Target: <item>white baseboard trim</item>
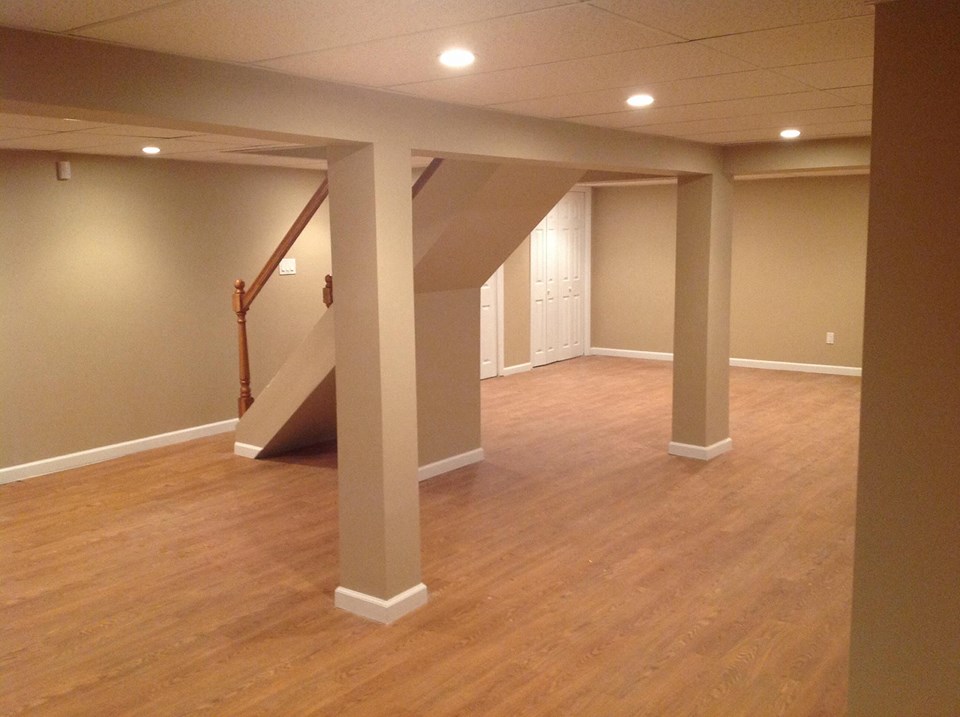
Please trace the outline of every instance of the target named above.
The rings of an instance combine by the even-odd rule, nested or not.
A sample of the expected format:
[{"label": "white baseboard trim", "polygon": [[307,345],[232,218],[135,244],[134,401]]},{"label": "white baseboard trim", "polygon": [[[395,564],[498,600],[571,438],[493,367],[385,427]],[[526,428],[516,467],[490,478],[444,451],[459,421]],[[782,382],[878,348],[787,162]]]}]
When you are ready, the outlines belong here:
[{"label": "white baseboard trim", "polygon": [[[859,367],[788,362],[737,358],[730,358],[730,365],[734,367],[740,367],[762,369],[851,376],[861,376],[863,370]],[[592,347],[590,350],[593,355],[652,360],[673,361],[673,354],[666,352],[656,352]]]},{"label": "white baseboard trim", "polygon": [[234,451],[235,455],[253,459],[256,459],[262,451],[263,447],[253,445],[239,442],[235,442],[234,447]]},{"label": "white baseboard trim", "polygon": [[527,372],[532,370],[532,363],[526,361],[526,363],[505,367],[501,371],[501,376],[508,376],[520,373]]},{"label": "white baseboard trim", "polygon": [[228,420],[170,432],[50,458],[28,463],[0,469],[0,484],[17,481],[101,462],[139,452],[227,432],[235,429],[239,419],[234,418]]},{"label": "white baseboard trim", "polygon": [[428,600],[428,591],[424,583],[419,584],[389,599],[385,600],[343,587],[335,588],[335,606],[367,619],[386,624],[391,623],[410,612],[426,604]]},{"label": "white baseboard trim", "polygon": [[484,459],[484,452],[482,448],[478,448],[473,450],[428,464],[419,467],[418,472],[418,480],[422,481],[465,466],[480,462]]},{"label": "white baseboard trim", "polygon": [[760,369],[789,371],[837,375],[856,376],[862,376],[862,369],[858,367],[801,363],[785,362],[736,358],[730,358],[730,365],[736,367],[756,368]]},{"label": "white baseboard trim", "polygon": [[590,351],[592,355],[615,357],[638,359],[666,361],[673,361],[673,353],[631,350],[596,347],[592,347]]},{"label": "white baseboard trim", "polygon": [[727,438],[708,446],[700,446],[670,441],[668,448],[668,453],[676,456],[708,461],[732,449],[733,445],[731,438]]}]

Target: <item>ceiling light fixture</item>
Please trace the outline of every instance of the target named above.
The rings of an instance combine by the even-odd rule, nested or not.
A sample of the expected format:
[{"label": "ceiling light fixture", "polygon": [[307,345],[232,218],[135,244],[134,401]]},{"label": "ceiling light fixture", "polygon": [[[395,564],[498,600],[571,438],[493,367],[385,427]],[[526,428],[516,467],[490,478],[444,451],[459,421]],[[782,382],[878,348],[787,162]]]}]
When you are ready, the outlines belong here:
[{"label": "ceiling light fixture", "polygon": [[475,62],[475,56],[471,51],[461,48],[452,48],[443,52],[439,57],[440,63],[448,67],[455,68],[467,67]]},{"label": "ceiling light fixture", "polygon": [[625,102],[632,107],[645,107],[650,105],[654,102],[654,98],[648,94],[637,94],[630,97]]},{"label": "ceiling light fixture", "polygon": [[146,146],[142,148],[142,152],[149,155],[154,155],[160,153],[160,148],[155,146]]},{"label": "ceiling light fixture", "polygon": [[780,136],[785,139],[794,139],[800,136],[801,132],[797,129],[785,129],[780,132]]}]

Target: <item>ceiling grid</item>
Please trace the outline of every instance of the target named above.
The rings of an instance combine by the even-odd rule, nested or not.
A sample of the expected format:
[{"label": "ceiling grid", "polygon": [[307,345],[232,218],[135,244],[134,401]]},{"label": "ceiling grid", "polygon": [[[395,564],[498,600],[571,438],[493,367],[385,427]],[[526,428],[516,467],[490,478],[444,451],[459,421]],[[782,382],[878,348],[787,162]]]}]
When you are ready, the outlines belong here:
[{"label": "ceiling grid", "polygon": [[[247,65],[318,79],[487,109],[721,145],[776,141],[784,126],[801,128],[804,139],[869,136],[871,128],[873,6],[862,0],[719,0],[692,3],[673,0],[289,0],[95,0],[67,4],[57,0],[0,3],[0,25],[68,35],[168,53]],[[165,139],[164,156],[203,161],[227,161],[317,167],[321,160],[289,152],[283,158],[237,150],[293,150],[296,146],[258,139],[0,114],[0,148],[40,149],[126,155],[138,155],[144,140]],[[451,70],[436,63],[438,53],[452,45],[468,46],[478,58],[469,68]],[[653,106],[634,109],[625,104],[626,97],[639,91],[655,97]]]}]

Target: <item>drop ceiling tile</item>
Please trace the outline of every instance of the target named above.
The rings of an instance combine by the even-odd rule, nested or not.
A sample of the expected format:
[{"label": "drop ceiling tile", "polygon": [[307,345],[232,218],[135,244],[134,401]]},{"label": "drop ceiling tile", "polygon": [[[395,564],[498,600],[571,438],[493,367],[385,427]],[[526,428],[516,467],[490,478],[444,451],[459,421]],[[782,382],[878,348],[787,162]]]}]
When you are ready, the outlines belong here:
[{"label": "drop ceiling tile", "polygon": [[[258,64],[291,73],[348,83],[379,87],[405,84],[453,76],[463,76],[531,65],[537,65],[674,43],[678,38],[655,30],[651,30],[588,6],[580,4],[481,21],[469,24],[372,41],[303,55],[281,58]],[[454,46],[468,47],[477,55],[477,62],[469,68],[454,70],[441,66],[436,59],[444,49]]]},{"label": "drop ceiling tile", "polygon": [[[569,118],[625,112],[639,113],[658,108],[809,91],[807,87],[800,82],[766,70],[751,71],[677,80],[669,83],[658,83],[524,100],[517,102],[494,105],[494,109],[546,117]],[[653,107],[628,110],[625,104],[626,97],[641,91],[649,93],[657,99]]]},{"label": "drop ceiling tile", "polygon": [[44,151],[80,151],[89,147],[103,144],[111,139],[79,132],[58,132],[17,139],[0,141],[0,148],[11,149],[34,149]]},{"label": "drop ceiling tile", "polygon": [[768,143],[778,141],[784,141],[778,135],[779,129],[764,128],[760,129],[718,132],[714,132],[678,137],[687,140],[719,145],[734,144]]},{"label": "drop ceiling tile", "polygon": [[656,106],[613,113],[607,115],[578,117],[570,118],[576,122],[622,128],[635,128],[651,126],[752,116],[848,106],[852,103],[832,93],[813,91],[725,101],[663,107]]},{"label": "drop ceiling tile", "polygon": [[873,89],[872,85],[865,86],[841,88],[830,90],[831,93],[852,102],[863,105],[872,106],[873,96]]},{"label": "drop ceiling tile", "polygon": [[182,0],[112,22],[85,28],[79,35],[177,54],[238,62],[252,62],[451,26],[506,15],[514,15],[555,6],[569,4],[572,0],[472,0],[468,2],[452,2],[448,0],[395,0],[388,2],[373,0],[246,0],[238,12],[238,0]]},{"label": "drop ceiling tile", "polygon": [[177,155],[173,158],[177,160],[208,162],[214,162],[239,165],[251,165],[305,169],[317,171],[325,171],[327,167],[326,160],[285,157],[272,157],[234,153],[227,151],[219,152],[200,152]]},{"label": "drop ceiling tile", "polygon": [[870,108],[859,105],[842,107],[784,112],[770,112],[761,114],[713,118],[702,120],[639,126],[634,129],[679,137],[687,137],[709,133],[740,131],[768,128],[776,128],[777,132],[786,127],[794,127],[804,132],[813,125],[869,121],[871,113]]},{"label": "drop ceiling tile", "polygon": [[0,3],[0,25],[55,32],[65,31],[94,23],[122,17],[133,14],[148,8],[165,4],[165,0],[89,0],[69,2],[62,0],[27,0],[22,2],[8,1]]},{"label": "drop ceiling tile", "polygon": [[51,133],[41,133],[36,130],[12,127],[7,127],[0,124],[0,141],[5,140],[12,140],[30,137],[41,137]]},{"label": "drop ceiling tile", "polygon": [[683,37],[689,40],[720,36],[872,14],[874,9],[863,0],[818,0],[805,2],[798,0],[731,0],[692,3],[673,0],[590,0],[591,4],[636,21]]},{"label": "drop ceiling tile", "polygon": [[752,70],[746,63],[695,43],[659,46],[595,57],[410,84],[393,86],[397,91],[444,101],[484,105],[500,105],[510,102],[611,88],[638,86],[687,78],[712,76]]},{"label": "drop ceiling tile", "polygon": [[493,109],[519,114],[550,118],[564,118],[592,114],[613,113],[625,107],[625,100],[631,93],[624,89],[617,88],[529,99],[492,105]]},{"label": "drop ceiling tile", "polygon": [[[778,141],[784,141],[778,137],[779,128],[770,128],[736,131],[716,132],[684,136],[683,139],[713,144],[737,144]],[[827,123],[808,127],[798,142],[802,143],[804,140],[837,137],[869,136],[871,132],[871,123],[867,121],[855,121],[853,122]]]},{"label": "drop ceiling tile", "polygon": [[2,113],[0,117],[0,126],[39,130],[51,132],[84,130],[104,126],[103,123],[98,123],[78,120],[53,117],[45,117],[29,115]]},{"label": "drop ceiling tile", "polygon": [[868,136],[871,134],[872,126],[871,120],[856,120],[858,121],[840,122],[827,122],[814,125],[808,128],[808,137],[814,137],[839,136]]},{"label": "drop ceiling tile", "polygon": [[192,139],[170,138],[144,138],[132,136],[103,136],[87,135],[98,142],[82,147],[78,147],[76,151],[83,153],[129,156],[144,156],[141,149],[148,144],[154,144],[160,148],[161,152],[156,155],[150,155],[150,158],[164,158],[177,157],[184,154],[236,149],[236,145],[228,144],[217,144],[206,142],[199,142]]},{"label": "drop ceiling tile", "polygon": [[295,144],[251,137],[244,137],[232,135],[216,134],[197,134],[189,137],[190,141],[196,142],[213,143],[236,149],[247,148],[272,147],[289,147],[300,146]]},{"label": "drop ceiling tile", "polygon": [[[165,51],[236,61],[276,60],[274,68],[360,84],[383,85],[398,92],[469,104],[486,104],[501,110],[676,136],[677,131],[703,130],[689,138],[717,137],[719,142],[776,129],[745,126],[706,129],[696,123],[724,120],[751,123],[745,118],[859,105],[863,119],[821,116],[807,130],[868,134],[872,87],[872,7],[863,0],[715,0],[695,3],[675,0],[331,0],[36,0],[18,3],[0,1],[0,23],[54,30],[84,25],[76,34]],[[177,156],[216,157],[220,148],[272,145],[272,140],[214,135],[167,129],[123,127],[96,130],[103,124],[0,114],[0,144],[24,141],[23,148],[82,151],[120,142],[119,150],[139,154],[139,138],[190,139]],[[477,38],[478,65],[449,78],[434,62],[440,42]],[[624,110],[624,97],[643,90],[658,98],[652,109]],[[711,38],[700,42],[674,42],[675,38]],[[261,162],[274,165],[282,158],[264,157]]]},{"label": "drop ceiling tile", "polygon": [[111,125],[85,130],[86,133],[104,136],[133,137],[148,139],[155,139],[185,137],[190,137],[197,134],[189,131],[167,128],[143,127],[128,125]]},{"label": "drop ceiling tile", "polygon": [[780,68],[778,73],[819,89],[827,89],[868,85],[872,84],[873,78],[873,60],[872,56],[799,65]]},{"label": "drop ceiling tile", "polygon": [[873,49],[873,19],[871,15],[840,20],[740,34],[703,40],[702,43],[719,51],[748,62],[757,67],[773,68],[871,56]]}]

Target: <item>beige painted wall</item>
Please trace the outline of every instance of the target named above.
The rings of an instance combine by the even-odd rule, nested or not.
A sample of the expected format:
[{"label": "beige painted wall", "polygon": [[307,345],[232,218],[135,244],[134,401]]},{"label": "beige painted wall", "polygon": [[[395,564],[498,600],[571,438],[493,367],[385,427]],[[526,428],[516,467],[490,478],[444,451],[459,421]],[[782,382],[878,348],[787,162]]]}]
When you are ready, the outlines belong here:
[{"label": "beige painted wall", "polygon": [[[0,355],[0,386],[4,392],[0,461],[3,467],[233,417],[236,393],[235,325],[229,306],[230,285],[238,275],[249,281],[315,188],[319,176],[306,171],[73,155],[74,178],[66,183],[55,180],[53,153],[4,152],[0,164],[0,280],[3,351]],[[737,182],[735,190],[732,354],[739,357],[859,366],[867,177],[854,176]],[[595,189],[593,211],[593,346],[664,352],[672,351],[676,189],[674,185]],[[320,315],[322,277],[330,268],[328,217],[325,205],[291,252],[299,260],[296,277],[274,277],[252,308],[249,322],[255,396]],[[506,261],[504,278],[505,366],[529,362],[529,241],[525,241]],[[420,463],[442,458],[445,448],[426,437]],[[821,334],[835,330],[838,344],[828,348]],[[776,331],[790,311],[792,329]],[[780,295],[778,303],[755,298]]]},{"label": "beige painted wall", "polygon": [[[235,417],[237,389],[236,323],[229,304],[233,281],[239,276],[250,282],[321,180],[321,176],[305,171],[142,159],[0,151],[0,430],[0,467],[9,466]],[[254,396],[320,316],[323,278],[330,266],[326,208],[322,209],[290,253],[298,262],[297,276],[272,278],[250,311],[249,322]],[[57,182],[54,163],[58,158],[72,161],[73,179]]]},{"label": "beige painted wall", "polygon": [[592,215],[592,281],[591,342],[594,347],[663,352],[671,352],[673,344],[674,288],[676,244],[676,219],[677,187],[671,184],[636,187],[594,188]]},{"label": "beige painted wall", "polygon": [[417,293],[415,297],[416,317],[417,381],[419,444],[419,462],[421,466],[478,449],[481,445],[479,416],[480,408],[479,368],[480,360],[480,289],[460,289],[449,291]]},{"label": "beige painted wall", "polygon": [[530,241],[528,237],[510,256],[504,264],[503,278],[504,312],[504,367],[510,367],[530,363]]},{"label": "beige painted wall", "polygon": [[[736,181],[734,191],[731,321],[731,355],[739,358],[845,366],[861,366],[866,232],[869,180],[865,175]],[[655,352],[672,352],[673,333],[676,213],[676,186],[656,186],[595,188],[593,209],[592,346]],[[825,343],[827,330],[836,333],[835,345]]]},{"label": "beige painted wall", "polygon": [[[861,367],[863,324],[863,307],[869,178],[865,175],[811,178],[791,178],[735,182],[731,315],[731,354],[738,358]],[[827,332],[835,332],[836,344],[826,345]]]}]

